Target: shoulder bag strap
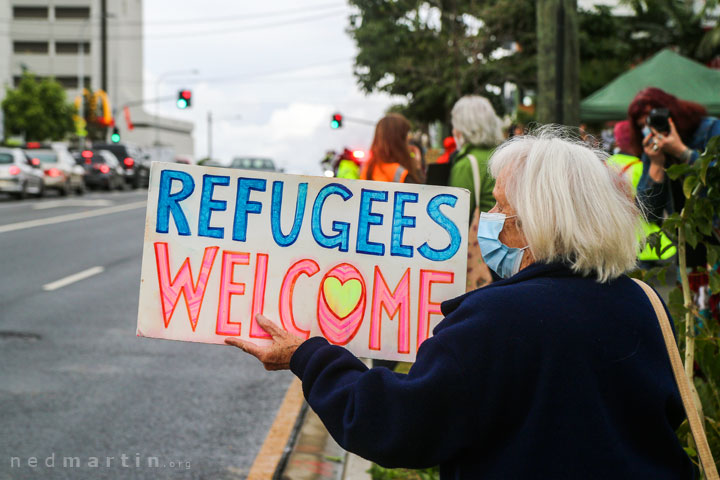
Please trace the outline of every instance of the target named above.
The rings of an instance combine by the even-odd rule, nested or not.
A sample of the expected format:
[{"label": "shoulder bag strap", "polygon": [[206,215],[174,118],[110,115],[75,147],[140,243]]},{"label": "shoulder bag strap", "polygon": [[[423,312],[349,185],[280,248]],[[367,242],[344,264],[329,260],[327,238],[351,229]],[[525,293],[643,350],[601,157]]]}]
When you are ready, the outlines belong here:
[{"label": "shoulder bag strap", "polygon": [[473,179],[475,204],[476,208],[479,208],[480,202],[480,189],[479,185],[480,181],[479,173],[479,169],[476,157],[472,154],[468,154],[469,161],[472,169]]},{"label": "shoulder bag strap", "polygon": [[660,325],[678,388],[680,392],[692,435],[695,442],[703,471],[707,480],[718,480],[718,473],[707,440],[697,408],[692,398],[690,382],[685,373],[681,359],[667,315],[661,301],[653,289],[643,282],[637,279],[633,279],[643,290],[648,297],[654,309]]}]

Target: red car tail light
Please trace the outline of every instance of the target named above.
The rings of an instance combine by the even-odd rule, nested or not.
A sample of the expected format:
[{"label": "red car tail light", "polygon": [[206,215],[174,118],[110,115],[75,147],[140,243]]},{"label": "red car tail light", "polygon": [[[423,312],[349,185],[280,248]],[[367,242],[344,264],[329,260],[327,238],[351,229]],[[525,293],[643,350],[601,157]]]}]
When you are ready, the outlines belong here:
[{"label": "red car tail light", "polygon": [[9,170],[10,175],[16,175],[20,174],[20,169],[18,166],[14,165],[10,167]]},{"label": "red car tail light", "polygon": [[105,174],[109,173],[110,169],[107,165],[100,165],[99,168],[100,172],[104,174]]},{"label": "red car tail light", "polygon": [[83,156],[81,157],[88,159],[93,157],[93,152],[89,150],[84,150],[81,155]]},{"label": "red car tail light", "polygon": [[124,160],[124,162],[125,166],[130,167],[132,167],[134,164],[134,159],[130,157],[126,157]]},{"label": "red car tail light", "polygon": [[31,161],[32,165],[37,166],[39,166],[41,162],[40,161],[38,158],[32,158]]},{"label": "red car tail light", "polygon": [[52,177],[56,177],[61,176],[61,171],[56,168],[51,168],[45,171],[45,172],[48,176]]}]

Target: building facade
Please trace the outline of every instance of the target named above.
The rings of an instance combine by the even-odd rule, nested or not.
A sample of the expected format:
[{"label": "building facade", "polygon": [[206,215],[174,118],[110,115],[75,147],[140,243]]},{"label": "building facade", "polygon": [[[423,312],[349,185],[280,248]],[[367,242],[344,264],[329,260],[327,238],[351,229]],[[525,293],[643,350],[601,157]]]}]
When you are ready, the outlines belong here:
[{"label": "building facade", "polygon": [[[179,155],[193,156],[192,123],[151,115],[148,111],[154,111],[152,102],[143,104],[143,25],[142,0],[1,0],[0,5],[0,83],[4,86],[15,86],[26,69],[39,77],[54,77],[67,91],[69,99],[75,99],[83,87],[106,91],[122,141],[157,150],[170,150]],[[128,107],[133,128],[130,129],[124,113],[124,106]],[[5,96],[5,87],[0,90],[0,100]]]}]

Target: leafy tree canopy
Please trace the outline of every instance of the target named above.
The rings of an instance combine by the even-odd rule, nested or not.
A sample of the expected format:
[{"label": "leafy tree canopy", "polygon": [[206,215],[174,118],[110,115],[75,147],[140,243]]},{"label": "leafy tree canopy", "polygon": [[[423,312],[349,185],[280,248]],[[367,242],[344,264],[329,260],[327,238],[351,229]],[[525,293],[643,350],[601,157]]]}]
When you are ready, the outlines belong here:
[{"label": "leafy tree canopy", "polygon": [[61,140],[74,131],[73,115],[75,111],[74,106],[67,102],[65,91],[60,84],[51,79],[37,80],[33,74],[25,72],[16,88],[6,90],[6,96],[2,103],[4,117],[5,135],[24,135],[26,140],[42,141],[47,140]]},{"label": "leafy tree canopy", "polygon": [[[473,93],[490,98],[499,114],[505,113],[498,90],[506,81],[514,83],[523,91],[537,89],[536,0],[349,0],[358,11],[351,16],[348,30],[359,48],[355,63],[355,74],[361,88],[367,92],[382,91],[405,98],[405,104],[397,108],[410,118],[419,122],[447,121],[451,107],[460,96]],[[580,80],[581,97],[585,97],[631,67],[666,47],[676,48],[681,54],[700,60],[706,60],[717,54],[720,41],[713,43],[713,35],[720,37],[716,29],[703,33],[701,22],[707,11],[694,12],[689,2],[682,0],[628,0],[624,2],[635,13],[629,16],[614,16],[606,6],[579,12]]]}]

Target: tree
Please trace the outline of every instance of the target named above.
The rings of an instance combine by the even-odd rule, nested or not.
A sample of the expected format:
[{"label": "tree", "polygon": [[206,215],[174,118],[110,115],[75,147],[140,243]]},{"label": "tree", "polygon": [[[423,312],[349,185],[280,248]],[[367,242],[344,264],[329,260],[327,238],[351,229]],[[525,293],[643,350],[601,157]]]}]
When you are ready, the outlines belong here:
[{"label": "tree", "polygon": [[[717,222],[720,215],[720,135],[711,139],[704,154],[694,164],[679,164],[670,166],[667,170],[668,177],[682,182],[685,201],[682,211],[674,213],[663,221],[662,230],[677,248],[680,283],[670,293],[668,306],[673,317],[686,373],[695,389],[694,394],[699,404],[700,417],[704,420],[709,443],[716,462],[720,462],[720,324],[717,310],[713,313],[712,304],[720,295],[720,275],[717,270],[720,259],[720,226]],[[707,254],[707,268],[700,268],[696,273],[707,275],[707,285],[711,308],[707,310],[699,310],[690,287],[686,256],[687,246],[694,248],[703,247]],[[656,277],[664,284],[669,265],[648,269],[643,276],[648,279]],[[686,421],[678,432],[680,436],[688,438],[688,452],[691,457],[698,457],[689,438],[689,428]],[[647,240],[659,252],[663,251],[659,234],[652,234]]]},{"label": "tree", "polygon": [[579,124],[579,66],[577,4],[575,0],[539,0],[537,4],[538,74],[537,116],[540,123],[554,123],[574,125]]},{"label": "tree", "polygon": [[[419,122],[448,121],[450,108],[461,95],[472,93],[488,96],[500,114],[505,112],[496,92],[506,81],[516,84],[522,96],[526,91],[537,91],[537,1],[528,0],[350,0],[358,11],[350,17],[349,31],[359,49],[355,64],[355,75],[362,89],[367,92],[381,91],[404,98],[405,102],[398,110]],[[701,27],[702,20],[712,10],[707,8],[694,13],[691,3],[684,0],[626,0],[633,13],[617,17],[607,6],[578,11],[580,63],[579,85],[581,99],[600,88],[620,74],[666,47],[673,47],[684,55],[703,61],[718,53],[720,34],[717,27],[704,34]]]},{"label": "tree", "polygon": [[43,79],[38,81],[33,74],[25,72],[15,89],[6,88],[6,96],[2,103],[2,107],[4,114],[4,126],[6,135],[23,135],[26,140],[42,141],[47,140],[61,140],[74,131],[73,115],[75,108],[67,102],[66,95],[61,85],[52,79]]},{"label": "tree", "polygon": [[359,12],[351,16],[348,31],[360,48],[355,63],[355,75],[362,89],[367,92],[380,91],[404,97],[407,103],[401,111],[412,119],[422,122],[448,119],[449,110],[459,97],[467,93],[481,93],[485,85],[484,73],[476,68],[478,47],[475,37],[478,20],[472,14],[477,8],[478,2],[470,0],[436,0],[432,1],[412,0],[387,1],[383,0],[350,0]]}]

